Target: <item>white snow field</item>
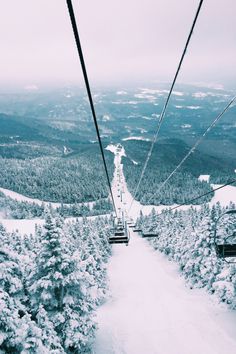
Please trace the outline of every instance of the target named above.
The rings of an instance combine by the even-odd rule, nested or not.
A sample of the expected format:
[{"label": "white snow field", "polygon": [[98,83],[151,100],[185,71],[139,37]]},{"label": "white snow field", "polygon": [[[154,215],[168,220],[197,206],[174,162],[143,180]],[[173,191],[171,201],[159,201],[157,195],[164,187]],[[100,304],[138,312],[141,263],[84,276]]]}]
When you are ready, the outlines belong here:
[{"label": "white snow field", "polygon": [[[42,205],[42,203],[43,203],[48,206],[50,205],[51,207],[56,209],[57,208],[61,206],[61,203],[55,202],[49,202],[34,198],[31,198],[23,195],[19,193],[15,192],[11,190],[0,187],[0,193],[1,191],[4,195],[20,202],[25,202],[34,203],[38,205]],[[90,207],[92,207],[95,203],[95,201],[90,202],[84,203],[84,204]],[[78,203],[78,205],[82,205],[83,203]],[[69,204],[63,203],[65,204],[63,205],[71,205]]]},{"label": "white snow field", "polygon": [[149,246],[148,242],[131,232],[131,240],[129,246],[119,245],[113,245],[113,255],[109,263],[108,272],[111,294],[109,300],[97,310],[97,318],[99,327],[94,347],[94,354],[236,354],[236,312],[228,310],[223,305],[214,304],[212,299],[202,290],[190,290],[185,286],[184,281],[177,272],[177,266],[169,261],[162,255]]},{"label": "white snow field", "polygon": [[210,175],[200,175],[198,179],[200,180],[198,181],[204,181],[208,183],[209,183]]},{"label": "white snow field", "polygon": [[[33,236],[35,233],[35,229],[37,225],[44,225],[45,221],[44,219],[34,218],[36,219],[1,219],[0,217],[0,223],[5,227],[8,232],[12,232],[18,230],[21,235],[27,234],[26,235],[32,234]],[[72,222],[77,220],[81,220],[84,218],[82,217],[67,217],[69,218],[65,218],[65,222]],[[90,220],[93,220],[99,216],[91,216],[86,217]],[[108,217],[111,215],[109,214],[103,214],[98,217]]]},{"label": "white snow field", "polygon": [[[147,241],[138,236],[130,229],[131,237],[129,246],[119,245],[113,245],[113,254],[108,266],[108,273],[110,288],[110,296],[107,302],[97,310],[98,330],[93,350],[93,354],[231,354],[236,353],[236,312],[228,310],[225,306],[218,304],[213,296],[209,296],[204,290],[191,290],[186,287],[184,280],[178,272],[177,266],[151,247]],[[117,208],[127,209],[131,200],[131,196],[127,189],[120,163],[122,155],[126,155],[123,148],[118,155],[116,153],[114,161],[116,168],[113,183],[113,189]],[[134,201],[130,215],[136,219],[141,206],[140,202]],[[213,199],[221,201],[222,191],[219,191]],[[149,212],[152,207],[148,206],[143,209],[144,214]],[[119,194],[117,188],[123,189],[122,198],[118,196]],[[118,181],[117,172],[120,168],[120,182]],[[236,188],[234,187],[234,193],[230,200],[236,196]]]}]

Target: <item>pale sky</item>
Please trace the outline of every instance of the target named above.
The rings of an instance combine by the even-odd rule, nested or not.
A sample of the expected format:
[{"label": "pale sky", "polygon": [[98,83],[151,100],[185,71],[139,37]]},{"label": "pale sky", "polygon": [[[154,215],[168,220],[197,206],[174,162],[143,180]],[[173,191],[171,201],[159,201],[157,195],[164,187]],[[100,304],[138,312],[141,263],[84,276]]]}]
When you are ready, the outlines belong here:
[{"label": "pale sky", "polygon": [[[130,82],[171,81],[177,67],[199,0],[74,0],[74,4],[89,77],[92,85],[101,84],[113,84],[124,85]],[[24,85],[50,83],[80,83],[82,79],[79,61],[77,55],[65,0],[0,0],[1,9],[0,14],[0,85],[7,83]],[[212,82],[219,83],[236,82],[236,0],[205,0],[182,69],[178,82]]]}]

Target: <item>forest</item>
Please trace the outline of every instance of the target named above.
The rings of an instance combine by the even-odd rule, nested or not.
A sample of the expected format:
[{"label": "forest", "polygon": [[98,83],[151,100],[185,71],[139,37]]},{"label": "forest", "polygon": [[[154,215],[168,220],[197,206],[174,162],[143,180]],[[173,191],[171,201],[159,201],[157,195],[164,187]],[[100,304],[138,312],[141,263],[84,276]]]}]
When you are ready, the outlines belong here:
[{"label": "forest", "polygon": [[49,354],[77,353],[75,354],[89,353],[96,329],[95,311],[98,305],[102,303],[107,290],[106,277],[106,265],[110,256],[111,250],[107,240],[111,227],[111,220],[104,218],[96,218],[95,222],[84,218],[82,222],[77,221],[65,224],[61,217],[53,218],[48,210],[44,227],[38,227],[35,236],[21,235],[17,232],[9,233],[0,225],[0,259],[1,263],[0,278],[0,353],[38,353]]},{"label": "forest", "polygon": [[[98,146],[91,145],[78,154],[64,157],[41,157],[33,159],[12,159],[0,158],[0,167],[1,171],[0,180],[0,186],[14,191],[29,197],[36,198],[44,201],[64,203],[79,203],[99,200],[108,196],[108,191],[105,177],[101,158],[99,154]],[[106,158],[110,175],[112,177],[114,168],[113,157],[110,152],[106,152]]]},{"label": "forest", "polygon": [[[236,264],[228,263],[217,257],[214,242],[214,235],[215,221],[226,209],[217,204],[211,208],[207,204],[202,206],[200,210],[193,207],[186,211],[176,210],[174,213],[166,209],[161,214],[157,214],[154,209],[149,216],[145,216],[141,215],[137,222],[144,232],[152,232],[157,234],[156,238],[146,238],[154,248],[167,256],[170,261],[175,261],[178,265],[179,270],[186,280],[190,288],[204,288],[210,293],[215,295],[220,301],[226,303],[231,309],[236,309]],[[236,216],[231,216],[230,220],[223,220],[219,227],[221,242],[225,240],[226,236],[233,233],[235,229]],[[232,202],[227,209],[235,209],[235,205]]]},{"label": "forest", "polygon": [[[34,202],[18,201],[6,196],[0,192],[0,213],[2,218],[15,219],[25,219],[40,218],[44,218],[46,211],[48,207],[47,204],[43,203],[40,205]],[[49,204],[50,211],[54,215],[58,214],[63,217],[79,217],[100,215],[109,213],[112,209],[112,205],[109,199],[101,199],[94,202],[90,207],[87,203],[62,204],[56,208]]]},{"label": "forest", "polygon": [[[211,181],[212,183],[217,182],[225,183],[235,175],[232,167],[226,159],[226,161],[220,158],[209,156],[199,151],[195,151],[186,162],[165,185],[159,192],[158,189],[164,181],[179,163],[189,150],[189,147],[182,141],[175,139],[162,139],[155,144],[144,176],[136,197],[141,203],[159,205],[169,205],[186,203],[197,196],[211,191],[212,187],[204,181],[199,181],[198,178],[200,174],[213,174]],[[126,141],[124,144],[127,156],[123,158],[124,172],[128,187],[133,195],[134,192],[141,174],[142,169],[150,147],[150,143],[145,141]],[[200,204],[211,200],[214,194],[212,193],[192,203]]]}]

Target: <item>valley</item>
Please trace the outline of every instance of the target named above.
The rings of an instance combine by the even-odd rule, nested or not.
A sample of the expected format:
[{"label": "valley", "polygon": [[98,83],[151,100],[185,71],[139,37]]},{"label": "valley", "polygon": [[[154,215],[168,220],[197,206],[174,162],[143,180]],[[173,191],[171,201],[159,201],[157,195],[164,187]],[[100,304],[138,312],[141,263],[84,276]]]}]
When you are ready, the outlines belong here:
[{"label": "valley", "polygon": [[[173,92],[173,99],[138,192],[133,201],[133,196],[149,149],[160,111],[167,94],[167,86],[161,85],[157,88],[135,88],[99,91],[94,95],[102,141],[118,218],[127,226],[129,235],[129,246],[108,243],[115,231],[117,223],[108,190],[99,149],[84,93],[71,88],[51,93],[39,92],[1,97],[0,131],[0,237],[2,241],[1,261],[4,278],[1,288],[3,313],[11,312],[9,323],[4,316],[1,320],[7,330],[0,348],[21,352],[37,331],[36,353],[70,353],[72,347],[75,352],[99,354],[140,354],[147,353],[186,354],[203,352],[207,354],[232,354],[236,351],[235,333],[235,267],[217,257],[213,237],[216,218],[227,210],[235,208],[236,188],[233,184],[211,193],[212,190],[235,178],[234,133],[234,106],[159,193],[157,191],[162,182],[183,158],[213,118],[227,101],[231,93],[225,90],[180,86]],[[141,232],[137,233],[125,224],[132,219]],[[7,278],[20,287],[16,289],[8,287]],[[14,331],[15,322],[18,328],[28,328],[26,333]],[[207,194],[193,203],[188,201],[202,194]],[[141,237],[145,233],[152,233],[158,237]]]}]

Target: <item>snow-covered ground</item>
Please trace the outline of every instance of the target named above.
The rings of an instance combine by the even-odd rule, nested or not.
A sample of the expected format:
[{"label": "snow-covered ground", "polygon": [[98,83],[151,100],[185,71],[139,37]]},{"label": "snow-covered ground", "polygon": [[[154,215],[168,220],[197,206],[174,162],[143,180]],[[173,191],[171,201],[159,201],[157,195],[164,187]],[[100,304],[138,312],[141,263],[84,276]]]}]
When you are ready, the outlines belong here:
[{"label": "snow-covered ground", "polygon": [[131,136],[129,137],[121,139],[124,141],[133,140],[151,141],[150,140],[149,138],[145,138],[141,136]]},{"label": "snow-covered ground", "polygon": [[[14,191],[3,188],[0,187],[0,193],[1,191],[4,195],[20,202],[25,202],[34,203],[38,205],[42,205],[43,202],[46,205],[51,205],[51,207],[55,209],[61,206],[61,203],[53,202],[49,202],[43,201],[39,199],[27,197]],[[94,205],[95,201],[90,202],[84,203],[86,205],[90,207],[91,207]],[[82,205],[82,203],[78,203],[78,205]],[[66,205],[71,205],[69,204],[63,204]]]},{"label": "snow-covered ground", "polygon": [[0,219],[0,223],[5,227],[8,232],[12,232],[18,230],[22,235],[27,234],[27,235],[32,234],[32,236],[35,232],[35,229],[36,225],[43,225],[44,223],[44,219],[19,219],[21,220],[13,219]]},{"label": "snow-covered ground", "polygon": [[209,183],[210,175],[200,175],[198,179],[200,181],[205,181]]},{"label": "snow-covered ground", "polygon": [[232,354],[236,353],[236,312],[230,311],[216,303],[202,290],[191,290],[186,287],[183,279],[179,276],[176,265],[170,262],[162,255],[149,246],[148,242],[131,232],[131,240],[129,246],[113,245],[113,255],[109,264],[108,273],[110,284],[110,299],[100,307],[97,314],[99,327],[94,347],[94,354]]},{"label": "snow-covered ground", "polygon": [[[234,202],[235,204],[236,200],[236,188],[235,186],[231,186],[229,185],[215,192],[215,196],[214,196],[209,204],[212,206],[218,202],[223,206],[225,206],[229,205],[230,201]],[[211,185],[213,188],[214,189],[219,187],[223,185],[211,184]]]},{"label": "snow-covered ground", "polygon": [[[45,220],[43,219],[36,219],[38,218],[32,219],[1,219],[0,217],[0,223],[5,227],[8,232],[12,232],[17,230],[19,231],[21,235],[27,234],[27,235],[31,234],[34,235],[36,226],[39,225],[44,225]],[[69,217],[65,219],[65,222],[69,222],[77,220],[81,220],[84,218],[80,217]],[[99,216],[89,216],[87,219],[92,220],[96,218]],[[110,216],[110,214],[104,214],[102,215],[98,215],[100,216],[99,217],[103,217]]]},{"label": "snow-covered ground", "polygon": [[[232,354],[236,352],[236,313],[219,304],[203,290],[191,290],[186,287],[183,279],[179,276],[177,267],[174,263],[170,263],[166,258],[151,247],[146,240],[142,239],[130,230],[131,237],[129,246],[119,245],[113,245],[113,256],[109,262],[108,273],[110,284],[110,299],[98,309],[97,316],[99,326],[93,351],[94,354]],[[125,154],[124,148],[118,155],[116,149],[113,149],[115,154],[114,160],[116,168],[112,187],[114,194],[116,207],[126,211],[132,198],[127,189],[123,173],[123,167],[121,163],[121,155]],[[138,201],[134,201],[131,211],[131,216],[137,218],[141,205]],[[223,193],[221,189],[213,199],[211,203],[218,201],[226,201],[228,197],[223,200]],[[152,206],[143,207],[143,213],[149,212]],[[234,193],[229,199],[236,196],[236,187]],[[120,198],[120,191],[124,192]],[[157,207],[159,210],[164,207]]]}]

